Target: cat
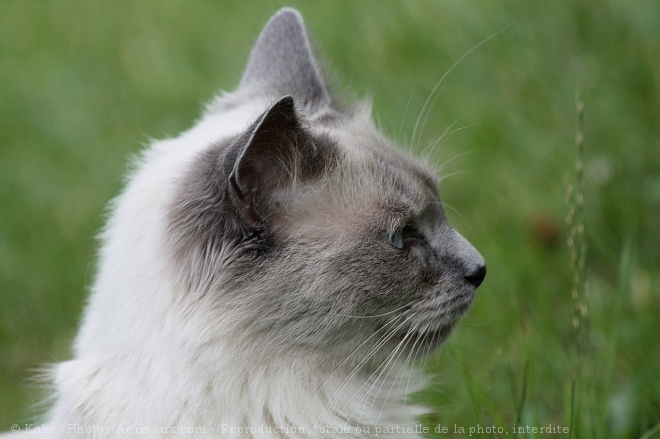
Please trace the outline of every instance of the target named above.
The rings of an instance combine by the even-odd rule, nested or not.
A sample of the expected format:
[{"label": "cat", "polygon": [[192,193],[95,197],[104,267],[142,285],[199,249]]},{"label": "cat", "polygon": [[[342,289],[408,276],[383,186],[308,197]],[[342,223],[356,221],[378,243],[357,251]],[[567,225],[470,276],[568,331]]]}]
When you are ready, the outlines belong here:
[{"label": "cat", "polygon": [[426,411],[407,397],[424,386],[424,379],[411,363],[445,341],[460,316],[467,310],[486,273],[484,259],[447,221],[437,194],[437,180],[430,168],[399,150],[373,126],[368,105],[343,105],[329,91],[311,48],[303,20],[298,11],[286,7],[273,16],[260,34],[237,90],[217,96],[207,107],[196,125],[176,138],[153,143],[140,157],[123,193],[112,202],[112,213],[100,238],[99,268],[74,347],[74,357],[53,368],[54,403],[45,423],[28,428],[24,433],[52,437],[84,436],[89,437],[197,436],[212,437],[418,437],[417,417]]}]

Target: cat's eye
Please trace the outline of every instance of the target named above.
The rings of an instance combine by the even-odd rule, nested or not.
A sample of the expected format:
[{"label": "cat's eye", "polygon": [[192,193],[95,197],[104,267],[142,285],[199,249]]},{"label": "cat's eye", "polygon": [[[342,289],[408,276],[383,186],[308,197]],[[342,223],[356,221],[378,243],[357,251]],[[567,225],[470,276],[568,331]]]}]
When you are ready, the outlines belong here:
[{"label": "cat's eye", "polygon": [[381,239],[388,244],[398,249],[403,249],[404,245],[403,234],[401,228],[392,234],[385,232],[381,232]]},{"label": "cat's eye", "polygon": [[381,233],[381,239],[391,246],[401,250],[423,239],[418,231],[411,225],[407,225],[398,229],[394,233],[384,232]]}]

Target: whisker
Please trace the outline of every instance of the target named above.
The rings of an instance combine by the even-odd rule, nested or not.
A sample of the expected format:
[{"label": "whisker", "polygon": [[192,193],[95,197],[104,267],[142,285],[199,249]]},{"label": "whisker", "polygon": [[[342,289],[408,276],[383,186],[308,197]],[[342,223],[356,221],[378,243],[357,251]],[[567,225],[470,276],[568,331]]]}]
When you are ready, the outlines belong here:
[{"label": "whisker", "polygon": [[[425,367],[429,357],[429,354],[434,350],[432,345],[428,345],[430,346],[426,346],[425,351],[426,351],[423,355],[423,356],[420,368],[422,374],[424,374]],[[424,342],[426,342],[426,340],[429,336],[429,332],[426,332],[424,336]]]},{"label": "whisker", "polygon": [[[441,173],[446,169],[454,164],[458,159],[462,158],[467,155],[483,152],[492,151],[494,148],[479,148],[470,150],[457,154],[440,164],[439,169]],[[461,128],[466,128],[471,126],[466,126]],[[473,126],[475,125],[470,125]]]},{"label": "whisker", "polygon": [[439,136],[435,139],[427,144],[422,150],[422,155],[424,158],[428,158],[427,151],[430,146],[444,138],[448,133],[452,132],[454,128],[453,128],[461,119],[460,117],[453,122],[447,126],[440,136]]},{"label": "whisker", "polygon": [[397,135],[397,139],[400,143],[401,141],[401,135],[408,110],[411,102],[412,96],[414,92],[414,87],[410,92],[409,96],[404,112],[401,122],[399,130]]},{"label": "whisker", "polygon": [[[378,367],[367,379],[360,389],[367,383],[371,381],[371,385],[369,388],[364,394],[360,400],[360,402],[372,395],[371,402],[369,408],[369,412],[378,398],[378,396],[387,377],[391,371],[396,361],[401,355],[400,351],[411,334],[409,331],[392,351],[388,355],[384,361]],[[380,380],[380,385],[376,393],[372,394],[374,387]],[[358,403],[351,413],[349,419],[361,405]],[[363,411],[358,418],[357,425],[359,425],[362,417]],[[382,381],[381,377],[386,370],[387,373]],[[380,371],[375,379],[371,378],[380,370]]]},{"label": "whisker", "polygon": [[[381,336],[374,346],[369,350],[365,356],[340,383],[333,393],[317,418],[317,422],[322,418],[327,411],[330,405],[335,402],[341,392],[350,381],[358,372],[366,362],[370,360],[373,355],[386,343],[390,340],[392,336],[400,330],[412,316],[407,316],[403,321],[399,322],[395,328],[389,329],[387,333]],[[397,319],[387,323],[392,325],[397,324]],[[404,318],[407,315],[403,314],[396,319]],[[347,400],[349,401],[354,397],[357,391]],[[357,349],[350,354],[352,355],[357,351]],[[341,409],[345,408],[346,404]]]},{"label": "whisker", "polygon": [[[361,343],[336,367],[333,370],[325,379],[308,400],[304,407],[298,412],[297,417],[299,417],[305,412],[309,405],[315,398],[318,394],[325,386],[328,382],[343,365],[347,363],[352,356],[365,344],[371,339],[379,334],[382,330],[386,329],[388,324],[395,322],[397,320],[392,320],[391,322],[387,322],[384,326],[378,329],[371,335]],[[324,407],[322,412],[317,419],[317,423],[320,418],[325,410],[332,400],[332,396],[328,401]],[[307,433],[307,437],[309,438],[311,431]]]},{"label": "whisker", "polygon": [[360,319],[365,319],[376,318],[386,316],[397,312],[407,308],[416,302],[412,301],[393,310],[385,312],[380,314],[361,316],[352,315],[348,314],[330,313],[323,312],[318,314],[334,316],[351,318]]},{"label": "whisker", "polygon": [[455,171],[451,173],[442,175],[439,180],[439,182],[441,182],[446,179],[453,176],[463,174],[467,172],[468,171],[462,170],[458,171]]},{"label": "whisker", "polygon": [[474,45],[459,57],[445,72],[437,82],[429,94],[421,110],[413,130],[412,141],[415,142],[415,136],[419,134],[418,131],[420,119],[424,116],[424,118],[420,132],[423,131],[427,119],[430,112],[429,104],[437,98],[436,92],[440,86],[451,72],[468,56],[482,45],[491,40],[512,26],[516,22],[512,22],[489,36],[483,39]]},{"label": "whisker", "polygon": [[[387,401],[394,387],[399,381],[399,377],[406,369],[413,370],[408,368],[409,361],[417,343],[419,337],[415,336],[411,336],[406,342],[407,335],[414,334],[410,331],[402,341],[405,342],[404,348],[399,356],[400,357],[404,353],[405,349],[411,340],[415,340],[411,349],[406,357],[406,359],[402,365],[394,378],[386,395],[383,401]],[[384,407],[384,403],[379,412],[378,416],[376,420],[376,426],[380,420]],[[405,400],[407,392],[408,387],[406,385],[406,393],[404,393],[404,408],[405,406]],[[378,392],[380,394],[380,388]],[[410,372],[409,377],[410,379]],[[382,383],[381,386],[382,389]]]},{"label": "whisker", "polygon": [[446,208],[456,213],[468,226],[468,227],[472,227],[471,226],[469,222],[457,209],[450,205],[441,201],[431,201],[430,204],[434,204],[433,203],[441,205],[444,208]]},{"label": "whisker", "polygon": [[[402,340],[400,340],[396,347],[388,357],[387,364],[386,362],[381,373],[385,371],[389,366],[389,370],[385,378],[387,378],[394,365],[405,351],[405,348],[408,344],[414,337],[412,332],[407,332]],[[380,391],[386,380],[382,380],[376,395],[380,394]],[[377,377],[372,386],[378,381],[379,377]],[[398,378],[398,372],[397,375]]]},{"label": "whisker", "polygon": [[[428,161],[431,161],[432,155],[440,143],[441,141],[455,133],[467,129],[472,128],[478,125],[478,123],[474,123],[472,124],[466,125],[446,131],[424,147],[422,154]],[[459,157],[466,153],[463,153],[450,160],[455,161]],[[443,169],[441,166],[441,170]]]},{"label": "whisker", "polygon": [[[382,336],[378,343],[370,349],[370,350],[360,362],[349,374],[342,382],[339,387],[335,390],[335,394],[337,394],[345,388],[349,381],[351,379],[358,373],[363,365],[372,358],[375,353],[379,351],[382,346],[388,342],[413,316],[409,316],[386,334]],[[382,363],[365,381],[346,401],[340,410],[342,411],[368,381],[371,376],[381,368]],[[390,353],[386,359],[392,354]]]},{"label": "whisker", "polygon": [[404,393],[404,397],[403,406],[405,407],[407,402],[407,398],[409,393],[409,387],[411,378],[414,371],[412,363],[417,356],[419,352],[423,345],[422,341],[426,338],[426,334],[421,335],[417,334],[416,340],[406,361],[408,369],[408,378],[406,384],[406,389]]}]

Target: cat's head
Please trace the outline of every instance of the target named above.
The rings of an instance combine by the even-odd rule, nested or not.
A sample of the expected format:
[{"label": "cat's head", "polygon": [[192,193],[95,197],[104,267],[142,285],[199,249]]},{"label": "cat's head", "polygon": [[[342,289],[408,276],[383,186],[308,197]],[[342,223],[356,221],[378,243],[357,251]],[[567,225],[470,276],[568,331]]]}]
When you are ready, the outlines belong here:
[{"label": "cat's head", "polygon": [[215,99],[198,126],[163,151],[194,149],[183,161],[181,174],[168,176],[168,184],[175,189],[166,206],[168,242],[166,246],[179,303],[196,314],[204,309],[208,340],[231,337],[247,349],[298,350],[331,353],[391,351],[396,344],[415,354],[440,344],[469,305],[485,275],[485,263],[477,251],[447,223],[437,191],[437,179],[429,168],[398,150],[375,129],[366,106],[344,109],[330,95],[311,51],[302,19],[296,11],[286,8],[272,18],[257,41],[238,90]]}]

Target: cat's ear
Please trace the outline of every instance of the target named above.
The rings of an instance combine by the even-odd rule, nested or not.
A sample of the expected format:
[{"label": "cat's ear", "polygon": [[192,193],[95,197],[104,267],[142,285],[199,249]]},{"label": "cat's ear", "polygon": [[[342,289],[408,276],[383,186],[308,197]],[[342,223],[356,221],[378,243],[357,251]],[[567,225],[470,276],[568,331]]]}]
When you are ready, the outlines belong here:
[{"label": "cat's ear", "polygon": [[310,180],[321,173],[329,161],[329,147],[327,143],[315,141],[307,130],[302,126],[291,96],[285,96],[275,103],[259,117],[255,123],[235,142],[230,153],[229,194],[235,209],[239,215],[251,227],[258,228],[264,225],[275,212],[295,194],[295,189],[300,183]]},{"label": "cat's ear", "polygon": [[291,95],[298,104],[312,111],[330,105],[331,99],[313,54],[302,17],[298,11],[290,8],[283,8],[269,20],[259,37],[252,51],[245,71],[238,89],[253,89],[278,96]]}]

